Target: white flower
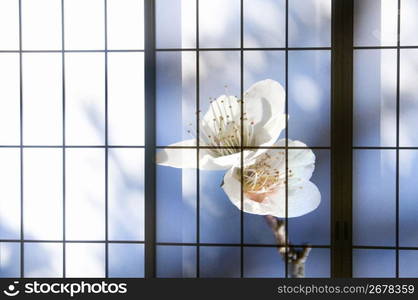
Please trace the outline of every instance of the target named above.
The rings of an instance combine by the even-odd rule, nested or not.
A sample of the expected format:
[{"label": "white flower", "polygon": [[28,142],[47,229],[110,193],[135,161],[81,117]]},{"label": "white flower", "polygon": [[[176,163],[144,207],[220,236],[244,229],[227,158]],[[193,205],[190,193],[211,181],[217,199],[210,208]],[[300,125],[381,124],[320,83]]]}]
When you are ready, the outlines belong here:
[{"label": "white flower", "polygon": [[[243,107],[243,147],[270,146],[274,144],[285,126],[286,118],[284,114],[285,102],[285,92],[283,88],[278,82],[268,79],[256,83],[244,93],[244,100],[242,104],[236,97],[223,95],[211,102],[210,107],[200,122],[199,146],[208,147],[199,150],[200,157],[199,168],[209,170],[223,170],[238,164],[241,160],[241,107]],[[196,138],[169,145],[169,147],[186,147],[181,149],[167,148],[157,153],[157,164],[179,168],[196,168],[197,161],[195,148],[197,144]],[[265,152],[265,150],[254,151],[249,149],[243,151],[243,159],[253,158]]]},{"label": "white flower", "polygon": [[[271,149],[245,165],[242,173],[240,166],[231,168],[225,175],[222,187],[234,205],[241,209],[241,172],[243,180],[243,210],[249,213],[261,215],[272,215],[281,218],[286,217],[286,199],[285,195],[286,189],[285,149]],[[315,156],[311,149],[288,149],[288,217],[297,217],[308,213],[317,208],[321,200],[321,195],[315,184],[310,181],[315,165]],[[289,140],[288,147],[307,147],[302,142]],[[276,145],[280,147],[285,147],[285,140],[281,139]]]}]

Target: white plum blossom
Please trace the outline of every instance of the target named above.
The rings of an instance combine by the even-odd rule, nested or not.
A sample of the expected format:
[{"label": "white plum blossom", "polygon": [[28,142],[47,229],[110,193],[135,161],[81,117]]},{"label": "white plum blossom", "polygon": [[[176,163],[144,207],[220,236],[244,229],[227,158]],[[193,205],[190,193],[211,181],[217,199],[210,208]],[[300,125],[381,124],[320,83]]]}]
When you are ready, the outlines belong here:
[{"label": "white plum blossom", "polygon": [[[277,149],[271,149],[261,155],[246,163],[242,172],[240,165],[233,167],[226,173],[222,187],[234,205],[248,213],[263,215],[272,215],[281,218],[286,217],[286,158],[285,149],[286,141],[283,139],[276,144]],[[297,149],[288,149],[288,168],[287,174],[288,204],[287,217],[297,217],[309,213],[317,208],[321,200],[321,195],[315,184],[310,181],[313,172],[315,167],[315,155],[306,145],[301,142],[288,140],[288,147]],[[241,177],[242,181],[243,200],[241,204]]]},{"label": "white plum blossom", "polygon": [[[244,93],[243,102],[233,96],[222,95],[210,103],[209,109],[200,121],[199,128],[199,146],[204,148],[199,148],[199,168],[206,170],[225,170],[240,163],[242,146],[251,148],[242,150],[243,160],[253,159],[266,151],[262,149],[254,151],[251,147],[262,147],[274,145],[286,124],[285,105],[285,92],[282,86],[276,81],[268,79],[256,83]],[[157,164],[178,168],[197,168],[196,152],[197,138],[193,138],[173,144],[157,153]]]},{"label": "white plum blossom", "polygon": [[[270,215],[281,218],[302,216],[316,209],[321,201],[321,195],[315,184],[310,181],[315,165],[315,155],[303,142],[282,139],[276,142],[285,126],[287,117],[284,113],[285,107],[285,91],[278,82],[268,79],[259,82],[250,87],[245,93],[242,101],[233,96],[222,95],[210,103],[210,107],[206,113],[200,120],[198,137],[173,144],[157,153],[157,163],[161,165],[179,168],[197,168],[196,149],[199,145],[199,168],[207,170],[228,170],[224,177],[222,187],[227,195],[234,205],[248,213],[263,215]],[[286,171],[286,143],[288,147],[287,164]],[[286,210],[286,189],[288,206]]]}]

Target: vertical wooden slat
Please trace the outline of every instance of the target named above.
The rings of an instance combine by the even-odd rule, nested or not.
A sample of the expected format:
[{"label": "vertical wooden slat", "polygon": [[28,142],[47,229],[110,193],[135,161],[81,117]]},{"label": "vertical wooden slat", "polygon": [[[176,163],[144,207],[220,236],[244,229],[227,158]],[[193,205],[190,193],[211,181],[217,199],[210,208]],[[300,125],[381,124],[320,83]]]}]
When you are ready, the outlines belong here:
[{"label": "vertical wooden slat", "polygon": [[353,136],[352,132],[353,118],[353,24],[354,0],[332,0],[332,79],[331,148],[331,165],[332,225],[332,277],[352,277],[352,154]]},{"label": "vertical wooden slat", "polygon": [[145,13],[145,105],[145,278],[151,278],[155,277],[155,253],[156,231],[156,168],[155,161],[156,139],[156,73],[155,28],[155,0],[145,0],[144,15]]}]

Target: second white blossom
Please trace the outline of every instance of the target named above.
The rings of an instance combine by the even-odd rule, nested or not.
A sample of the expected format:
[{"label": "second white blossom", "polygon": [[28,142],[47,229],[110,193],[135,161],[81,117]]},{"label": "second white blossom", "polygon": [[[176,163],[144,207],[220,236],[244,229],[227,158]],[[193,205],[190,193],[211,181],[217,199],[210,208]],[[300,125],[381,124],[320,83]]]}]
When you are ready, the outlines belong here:
[{"label": "second white blossom", "polygon": [[[243,195],[243,210],[248,213],[263,215],[272,215],[280,218],[289,217],[297,217],[308,213],[316,209],[320,203],[321,199],[321,195],[315,184],[310,181],[313,172],[315,167],[315,154],[304,143],[297,141],[288,141],[288,167],[286,176],[286,159],[285,148],[286,143],[283,138],[276,145],[279,149],[271,149],[253,160],[246,163],[243,170],[238,166],[232,168],[226,173],[222,187],[234,205],[241,210],[241,184]],[[288,196],[286,202],[286,187],[288,191]],[[286,212],[286,203],[287,201],[288,207]]]}]

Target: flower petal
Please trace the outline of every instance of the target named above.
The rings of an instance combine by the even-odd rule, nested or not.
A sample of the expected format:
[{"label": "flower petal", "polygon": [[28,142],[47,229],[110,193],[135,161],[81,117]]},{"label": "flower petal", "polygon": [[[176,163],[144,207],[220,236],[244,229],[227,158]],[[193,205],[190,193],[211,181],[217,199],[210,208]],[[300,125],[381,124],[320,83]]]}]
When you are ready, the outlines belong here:
[{"label": "flower petal", "polygon": [[200,149],[200,163],[199,168],[203,170],[226,170],[230,168],[240,160],[240,153],[237,153],[225,156],[216,157],[210,154],[210,151],[206,149]]},{"label": "flower petal", "polygon": [[276,81],[267,78],[266,80],[260,81],[251,86],[244,94],[244,103],[246,116],[250,121],[254,121],[256,131],[269,123],[272,118],[282,115],[285,109],[285,92],[282,86]]},{"label": "flower petal", "polygon": [[[213,164],[219,168],[212,170],[222,170],[229,169],[234,166],[240,166],[241,164],[241,151],[236,153],[224,156],[220,156],[215,158],[211,157],[210,159],[212,164]],[[253,154],[254,156],[254,151],[246,150],[242,152],[244,164],[246,162],[248,157],[252,157]]]},{"label": "flower petal", "polygon": [[[156,153],[156,163],[160,165],[178,168],[196,168],[196,149],[190,148],[166,148]],[[173,144],[168,147],[196,147],[196,139],[190,139]]]},{"label": "flower petal", "polygon": [[[309,180],[312,176],[315,166],[315,155],[312,150],[307,147],[307,145],[299,141],[288,140],[288,147],[290,148],[288,151],[288,167],[291,171],[294,178],[299,178]],[[285,147],[286,145],[285,139],[281,139],[275,144],[280,147]],[[290,149],[293,147],[299,147],[303,149]]]},{"label": "flower petal", "polygon": [[[305,180],[302,180],[297,183],[289,184],[288,197],[288,205],[289,205],[287,217],[291,218],[301,216],[310,212],[316,209],[320,203],[321,199],[321,195],[316,185],[309,181]],[[272,215],[281,218],[286,217],[286,207],[285,188],[283,187],[275,193],[268,195],[261,203],[248,198],[248,195],[243,194],[243,210],[248,213],[263,215]],[[241,195],[240,172],[238,168],[233,168],[226,173],[222,187],[231,201],[237,208],[241,209]]]},{"label": "flower petal", "polygon": [[[158,152],[156,156],[156,163],[163,166],[167,166],[177,168],[197,168],[197,163],[196,154],[197,156],[196,148],[181,148],[184,147],[196,147],[196,139],[191,139],[170,145],[171,148],[165,148]],[[241,157],[241,152],[230,155],[219,157],[215,157],[209,149],[199,149],[199,155],[200,159],[199,164],[199,168],[203,170],[224,170],[228,169],[235,164],[239,164]],[[244,151],[244,158],[251,153],[250,151]]]},{"label": "flower petal", "polygon": [[[288,189],[288,206],[289,204],[288,215],[290,217],[296,217],[304,215],[316,209],[319,205],[321,201],[321,195],[319,190],[316,185],[312,182],[307,180],[302,180],[297,184],[289,184]],[[285,215],[285,204],[282,210],[283,218]]]},{"label": "flower petal", "polygon": [[282,131],[286,126],[286,114],[280,114],[272,118],[262,127],[257,129],[256,134],[255,146],[265,147],[274,145],[280,135]]},{"label": "flower petal", "polygon": [[[315,166],[315,155],[312,150],[307,147],[304,143],[297,141],[288,140],[288,147],[290,148],[288,151],[288,167],[292,174],[292,178],[299,178],[309,180],[312,176]],[[285,149],[270,149],[262,148],[254,151],[252,154],[247,156],[245,161],[244,166],[248,166],[256,163],[259,156],[265,153],[272,157],[276,157],[280,154],[283,159],[275,159],[272,164],[275,168],[283,171],[282,174],[285,174]],[[284,148],[286,146],[285,139],[281,139],[276,143],[272,146],[282,147]],[[299,147],[304,149],[293,149],[290,147]],[[240,162],[234,165],[236,167],[240,167]]]}]

